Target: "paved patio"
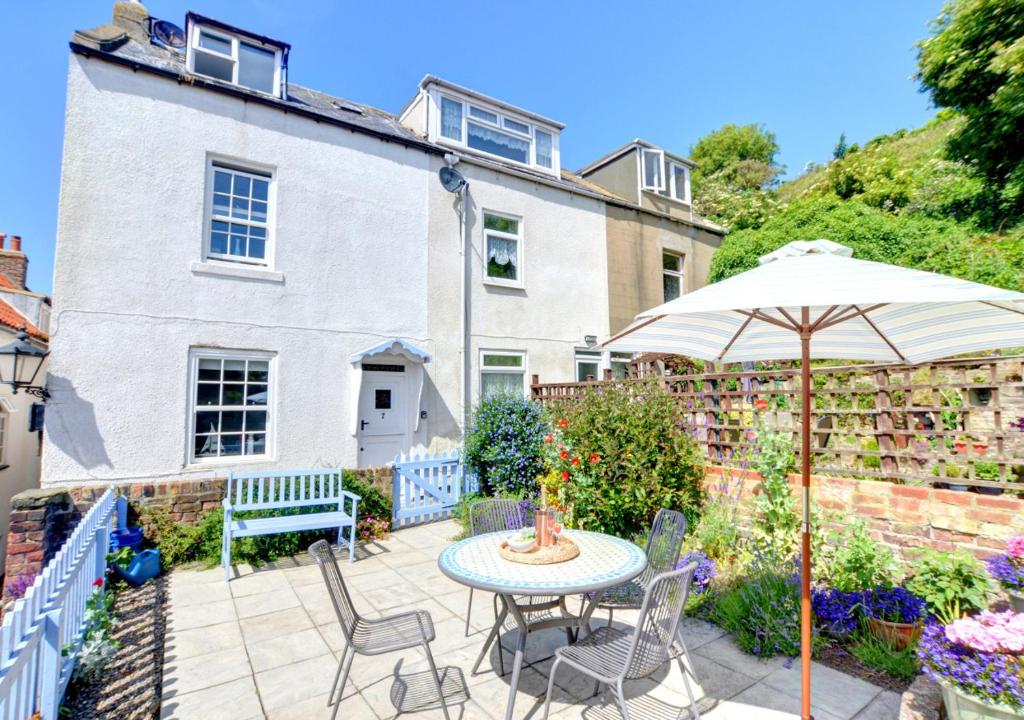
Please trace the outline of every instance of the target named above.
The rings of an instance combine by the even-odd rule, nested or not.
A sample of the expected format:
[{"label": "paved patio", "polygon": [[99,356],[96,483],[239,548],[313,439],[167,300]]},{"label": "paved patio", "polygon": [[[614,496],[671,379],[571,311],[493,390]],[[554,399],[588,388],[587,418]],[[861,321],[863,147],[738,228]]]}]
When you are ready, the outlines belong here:
[{"label": "paved patio", "polygon": [[[302,555],[256,570],[241,565],[230,585],[224,581],[222,570],[176,570],[170,578],[161,717],[187,720],[314,719],[331,717],[326,698],[343,649],[342,635],[317,567]],[[443,673],[452,719],[502,719],[509,687],[509,675],[498,677],[496,648],[475,677],[469,671],[493,620],[490,594],[477,593],[468,638],[463,627],[468,590],[441,575],[435,559],[458,530],[452,521],[396,531],[389,540],[360,549],[358,562],[341,564],[357,608],[369,618],[420,607],[431,612],[438,637],[430,646]],[[799,663],[758,660],[742,653],[719,628],[688,618],[684,632],[700,683],[698,707],[706,720],[770,720],[799,717]],[[372,657],[356,656],[339,715],[347,720],[394,718],[401,710],[408,718],[444,718],[438,707],[420,709],[431,690],[425,656],[417,650]],[[900,695],[822,666],[814,665],[814,714],[817,720],[887,720],[898,718]],[[677,664],[627,686],[631,713],[636,720],[687,718],[685,693]],[[618,719],[612,698],[590,697],[593,684],[560,668],[551,718]],[[514,717],[540,720],[551,659],[524,667]],[[527,660],[543,659],[566,640],[561,630],[532,634],[527,644]],[[505,647],[514,647],[514,629],[504,636]],[[628,613],[616,613],[616,620],[632,621]],[[511,671],[511,655],[506,655],[506,671]]]}]

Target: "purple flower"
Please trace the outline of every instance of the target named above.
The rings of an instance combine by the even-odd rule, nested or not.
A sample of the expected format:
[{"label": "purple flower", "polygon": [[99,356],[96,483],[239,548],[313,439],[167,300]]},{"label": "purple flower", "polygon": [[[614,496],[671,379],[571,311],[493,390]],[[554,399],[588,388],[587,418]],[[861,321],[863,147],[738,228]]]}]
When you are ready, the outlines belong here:
[{"label": "purple flower", "polygon": [[864,614],[868,617],[895,623],[915,623],[923,619],[926,614],[926,604],[923,599],[903,588],[897,587],[878,587],[864,592],[863,597]]},{"label": "purple flower", "polygon": [[947,628],[937,624],[930,624],[923,631],[917,654],[927,674],[935,680],[948,683],[967,693],[988,701],[1016,707],[1024,707],[1024,657],[1018,654],[980,651],[951,640],[947,635]]},{"label": "purple flower", "polygon": [[813,588],[811,598],[812,610],[819,626],[826,633],[838,638],[845,638],[856,630],[860,622],[860,613],[863,600],[863,594],[859,592],[844,592],[830,588]]},{"label": "purple flower", "polygon": [[680,559],[676,566],[677,569],[681,568],[694,561],[698,563],[693,576],[691,584],[691,591],[698,594],[705,592],[710,585],[712,580],[717,574],[717,568],[715,562],[708,557],[703,551],[693,551],[688,553]]},{"label": "purple flower", "polygon": [[986,564],[991,575],[1005,588],[1015,590],[1024,590],[1024,561],[1007,554],[1002,554],[989,559]]}]

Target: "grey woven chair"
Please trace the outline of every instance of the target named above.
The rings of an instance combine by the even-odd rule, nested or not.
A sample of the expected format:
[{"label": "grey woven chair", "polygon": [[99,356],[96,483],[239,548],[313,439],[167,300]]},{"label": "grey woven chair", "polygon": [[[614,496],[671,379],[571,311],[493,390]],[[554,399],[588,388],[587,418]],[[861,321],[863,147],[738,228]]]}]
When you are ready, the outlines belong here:
[{"label": "grey woven chair", "polygon": [[680,512],[662,508],[657,514],[649,534],[645,550],[648,560],[648,565],[640,576],[630,581],[606,590],[597,608],[609,610],[608,625],[612,626],[614,610],[619,609],[638,609],[643,602],[645,590],[655,576],[673,570],[679,559],[687,527],[686,517]]},{"label": "grey woven chair", "polygon": [[658,575],[651,580],[644,594],[636,627],[629,632],[610,627],[601,627],[575,644],[558,649],[550,673],[543,718],[547,720],[556,672],[562,663],[596,680],[595,693],[602,684],[613,690],[618,708],[624,720],[630,719],[623,688],[624,681],[646,677],[657,670],[674,656],[680,667],[689,701],[690,716],[695,720],[700,719],[686,666],[694,667],[685,646],[679,643],[680,651],[674,652],[681,619],[697,562],[693,561],[680,569]]},{"label": "grey woven chair", "polygon": [[353,605],[330,544],[323,539],[309,546],[309,552],[320,568],[346,641],[346,647],[334,679],[328,699],[328,706],[334,705],[332,720],[337,716],[349,672],[355,655],[376,655],[421,646],[425,652],[436,685],[438,701],[446,719],[450,720],[442,689],[442,682],[428,644],[435,639],[435,632],[429,612],[420,610],[407,612],[375,620],[367,619],[360,616]]}]

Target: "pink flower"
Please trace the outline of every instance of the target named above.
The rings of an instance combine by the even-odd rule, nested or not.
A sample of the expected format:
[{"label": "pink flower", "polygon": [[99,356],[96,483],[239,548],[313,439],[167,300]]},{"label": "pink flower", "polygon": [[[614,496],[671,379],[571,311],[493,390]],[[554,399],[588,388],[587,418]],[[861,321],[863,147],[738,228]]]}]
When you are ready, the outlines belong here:
[{"label": "pink flower", "polygon": [[1019,535],[1010,539],[1007,545],[1008,554],[1015,558],[1024,559],[1024,535]]},{"label": "pink flower", "polygon": [[945,634],[950,641],[978,651],[1016,653],[1024,652],[1024,615],[1009,611],[998,613],[983,611],[976,616],[956,620],[945,627]]}]

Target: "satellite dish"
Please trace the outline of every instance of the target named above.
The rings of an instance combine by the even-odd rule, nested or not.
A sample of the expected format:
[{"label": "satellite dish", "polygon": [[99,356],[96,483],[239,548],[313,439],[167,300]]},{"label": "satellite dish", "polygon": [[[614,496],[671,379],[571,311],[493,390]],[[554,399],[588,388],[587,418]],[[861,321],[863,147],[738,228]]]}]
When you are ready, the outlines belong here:
[{"label": "satellite dish", "polygon": [[439,169],[439,178],[442,185],[446,190],[453,193],[460,192],[468,184],[465,179],[458,171],[451,167],[446,165]]},{"label": "satellite dish", "polygon": [[152,35],[159,43],[167,47],[178,49],[184,47],[186,43],[185,35],[182,29],[170,22],[165,20],[155,20],[152,25]]}]

